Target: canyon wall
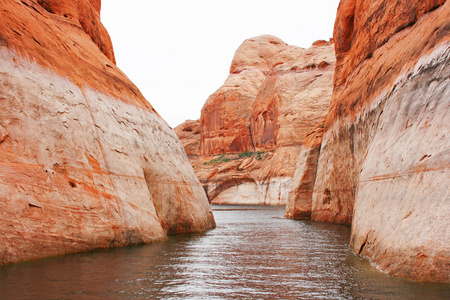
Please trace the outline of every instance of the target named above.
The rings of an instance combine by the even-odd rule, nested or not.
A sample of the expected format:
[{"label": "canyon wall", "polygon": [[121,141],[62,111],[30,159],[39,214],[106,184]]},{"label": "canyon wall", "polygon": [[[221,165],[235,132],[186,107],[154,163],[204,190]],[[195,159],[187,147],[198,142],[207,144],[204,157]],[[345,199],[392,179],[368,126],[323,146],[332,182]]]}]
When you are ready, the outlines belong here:
[{"label": "canyon wall", "polygon": [[233,59],[230,69],[230,74],[222,86],[208,98],[202,109],[201,118],[201,136],[200,153],[204,155],[240,152],[254,150],[250,129],[249,131],[253,106],[260,87],[273,67],[287,61],[291,60],[300,55],[301,48],[288,45],[276,37],[265,35],[246,40],[237,50]]},{"label": "canyon wall", "polygon": [[209,97],[202,109],[201,119],[197,121],[187,121],[177,127],[175,131],[183,143],[196,172],[212,203],[229,204],[260,204],[281,205],[285,204],[302,142],[306,135],[325,114],[330,103],[335,62],[333,42],[317,41],[308,50],[288,45],[276,37],[264,35],[246,40],[237,50],[232,62],[229,76],[223,85]]},{"label": "canyon wall", "polygon": [[303,149],[299,164],[290,194],[286,216],[347,224],[352,224],[351,246],[356,253],[368,258],[382,270],[392,275],[420,281],[450,281],[450,236],[447,231],[450,226],[450,202],[448,185],[450,156],[449,152],[450,106],[450,4],[444,0],[431,1],[343,0],[340,4],[335,25],[334,34],[337,61],[333,95],[324,128],[320,149],[313,144]]},{"label": "canyon wall", "polygon": [[100,1],[66,1],[0,0],[0,253],[0,265],[48,256],[96,249],[158,241],[166,238],[167,234],[205,231],[215,226],[211,210],[202,186],[198,180],[176,135],[144,98],[137,88],[115,65],[113,48],[108,33],[100,22]]}]

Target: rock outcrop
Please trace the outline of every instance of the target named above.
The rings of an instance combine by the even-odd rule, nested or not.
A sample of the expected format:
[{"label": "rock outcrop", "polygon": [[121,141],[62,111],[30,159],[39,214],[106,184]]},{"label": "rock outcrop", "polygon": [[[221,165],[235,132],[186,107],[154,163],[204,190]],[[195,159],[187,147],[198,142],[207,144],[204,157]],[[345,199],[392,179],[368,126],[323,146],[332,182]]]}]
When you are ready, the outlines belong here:
[{"label": "rock outcrop", "polygon": [[199,120],[187,120],[175,128],[174,130],[177,135],[179,139],[183,141],[183,145],[188,156],[189,157],[194,157],[199,155],[200,153],[201,128]]},{"label": "rock outcrop", "polygon": [[296,219],[311,219],[312,207],[312,198],[314,190],[314,186],[316,179],[317,168],[324,128],[325,120],[323,118],[307,136],[303,142],[300,154],[297,163],[293,179],[290,188],[286,205],[286,213],[285,217]]},{"label": "rock outcrop", "polygon": [[[326,119],[318,162],[299,163],[298,176],[312,175],[317,164],[313,192],[311,196],[310,176],[293,179],[296,183],[292,188],[287,213],[290,217],[308,217],[309,212],[313,220],[352,224],[351,246],[355,252],[369,259],[389,274],[419,281],[450,281],[450,238],[448,231],[450,224],[450,200],[448,190],[450,141],[448,137],[450,121],[450,4],[444,0],[428,1],[342,0],[339,7],[334,32],[337,61],[333,97]],[[315,156],[316,147],[305,147],[300,160]]]},{"label": "rock outcrop", "polygon": [[254,147],[249,129],[254,101],[260,87],[269,72],[274,66],[293,59],[299,55],[302,49],[288,45],[278,38],[268,35],[264,35],[246,40],[237,50],[233,59],[230,69],[230,75],[222,86],[208,98],[202,109],[201,120],[201,154],[206,155],[228,153],[234,153],[252,150]]},{"label": "rock outcrop", "polygon": [[[200,122],[200,132],[196,128],[197,121],[188,121],[174,129],[183,143],[198,176],[213,203],[230,204],[262,204],[281,205],[285,204],[302,142],[306,135],[325,114],[328,108],[331,97],[335,61],[333,43],[325,41],[318,42],[309,49],[305,49],[288,45],[276,37],[266,35],[246,40],[237,50],[230,69],[230,74],[223,86],[210,96],[203,107]],[[194,150],[199,142],[200,151]]]},{"label": "rock outcrop", "polygon": [[211,210],[202,186],[199,182],[176,135],[144,98],[136,87],[115,65],[112,45],[107,32],[100,22],[100,0],[65,1],[0,0],[0,251],[0,265],[53,255],[162,240],[167,234],[204,231],[215,226]]}]

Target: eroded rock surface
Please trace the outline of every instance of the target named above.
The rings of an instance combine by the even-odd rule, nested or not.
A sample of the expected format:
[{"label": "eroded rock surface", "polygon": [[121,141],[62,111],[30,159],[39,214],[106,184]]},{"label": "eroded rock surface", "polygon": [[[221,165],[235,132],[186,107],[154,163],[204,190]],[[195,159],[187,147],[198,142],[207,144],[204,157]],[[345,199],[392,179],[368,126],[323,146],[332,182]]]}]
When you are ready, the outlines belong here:
[{"label": "eroded rock surface", "polygon": [[254,145],[257,150],[273,150],[281,147],[300,146],[307,134],[319,121],[328,109],[331,96],[330,82],[333,80],[335,60],[334,51],[334,45],[329,43],[321,46],[315,46],[302,51],[301,55],[273,68],[260,87],[253,105],[251,124],[251,134]]},{"label": "eroded rock surface", "polygon": [[214,220],[204,191],[196,176],[176,135],[143,97],[137,88],[115,65],[111,42],[99,19],[100,1],[62,1],[0,0],[0,265],[53,255],[162,240],[167,234],[202,231],[214,227]]},{"label": "eroded rock surface", "polygon": [[185,149],[186,153],[189,157],[198,156],[200,152],[201,128],[199,120],[187,120],[175,128],[174,130],[178,137],[183,141],[183,145]]},{"label": "eroded rock surface", "polygon": [[[202,110],[200,134],[192,132],[194,121],[188,121],[178,126],[175,130],[183,143],[198,176],[213,203],[244,204],[263,204],[282,205],[286,203],[287,196],[302,142],[306,135],[326,113],[331,97],[331,88],[335,65],[334,46],[331,42],[322,41],[307,49],[288,45],[276,37],[266,35],[246,40],[236,51],[230,70],[230,74],[223,86],[208,98]],[[199,137],[200,139],[200,152],[194,151]]]},{"label": "eroded rock surface", "polygon": [[268,35],[264,35],[246,40],[237,50],[233,59],[230,69],[230,75],[222,86],[208,98],[202,109],[201,120],[201,154],[205,155],[251,151],[254,147],[250,130],[250,125],[253,106],[258,90],[269,72],[274,66],[299,56],[302,51],[301,48],[288,45],[278,38]]},{"label": "eroded rock surface", "polygon": [[[369,258],[383,270],[393,275],[415,280],[438,281],[450,281],[450,238],[448,229],[450,225],[450,200],[448,190],[450,141],[448,137],[450,122],[449,56],[450,50],[450,4],[444,0],[434,1],[389,1],[343,0],[339,6],[334,33],[337,61],[333,96],[326,122],[317,165],[316,176],[311,202],[303,200],[309,197],[311,189],[307,179],[302,182],[306,189],[301,191],[302,180],[293,179],[298,183],[292,193],[300,191],[286,211],[288,216],[304,216],[310,204],[312,220],[352,224],[351,245],[356,253]],[[312,164],[300,164],[296,174],[311,174]],[[310,155],[305,147],[304,158]]]},{"label": "eroded rock surface", "polygon": [[286,208],[286,213],[285,217],[295,219],[311,219],[312,209],[312,198],[316,179],[317,169],[324,128],[325,119],[322,119],[311,132],[309,132],[302,145],[301,151],[298,159],[294,175],[290,188]]}]

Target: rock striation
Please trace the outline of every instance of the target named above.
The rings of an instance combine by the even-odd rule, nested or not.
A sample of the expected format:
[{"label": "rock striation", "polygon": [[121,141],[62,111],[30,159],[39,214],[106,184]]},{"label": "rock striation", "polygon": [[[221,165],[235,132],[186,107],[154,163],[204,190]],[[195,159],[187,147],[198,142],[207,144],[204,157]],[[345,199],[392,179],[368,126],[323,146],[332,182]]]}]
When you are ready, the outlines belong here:
[{"label": "rock striation", "polygon": [[325,119],[324,117],[311,132],[309,132],[303,142],[293,178],[290,188],[286,205],[286,213],[285,217],[295,219],[311,219],[312,209],[312,199],[316,178],[318,161],[319,157],[321,144],[324,130]]},{"label": "rock striation", "polygon": [[[222,86],[208,98],[202,109],[201,119],[197,121],[186,121],[175,129],[184,146],[192,164],[212,203],[231,204],[262,204],[281,205],[285,204],[302,142],[306,135],[325,114],[328,109],[332,91],[332,80],[335,66],[334,45],[328,41],[320,41],[308,49],[288,45],[274,36],[264,35],[246,40],[236,51],[230,69],[230,75]],[[199,121],[200,129],[196,127]]]},{"label": "rock striation", "polygon": [[75,1],[51,0],[40,1],[28,0],[0,0],[0,253],[0,265],[48,256],[96,249],[158,241],[166,238],[167,234],[204,231],[215,226],[210,206],[203,189],[196,176],[176,135],[145,99],[136,87],[115,65],[112,44],[107,32],[100,22],[100,1],[79,0]]},{"label": "rock striation", "polygon": [[181,141],[182,139],[184,148],[188,157],[192,158],[200,154],[200,143],[201,137],[200,135],[201,131],[200,120],[187,120],[175,128],[174,130]]},{"label": "rock striation", "polygon": [[303,148],[291,191],[286,216],[347,224],[352,224],[351,246],[356,253],[368,258],[381,269],[392,275],[415,280],[450,282],[450,238],[448,231],[450,224],[450,200],[448,192],[449,164],[450,88],[450,2],[443,0],[432,1],[342,0],[339,7],[334,32],[337,61],[333,96],[326,119],[320,149],[315,144]]},{"label": "rock striation", "polygon": [[273,67],[298,56],[301,50],[300,48],[288,45],[274,36],[264,35],[246,40],[237,50],[233,59],[230,69],[230,75],[219,89],[208,98],[202,109],[201,116],[201,138],[200,151],[201,155],[228,153],[233,153],[252,150],[254,147],[249,129],[254,101],[260,87]]}]

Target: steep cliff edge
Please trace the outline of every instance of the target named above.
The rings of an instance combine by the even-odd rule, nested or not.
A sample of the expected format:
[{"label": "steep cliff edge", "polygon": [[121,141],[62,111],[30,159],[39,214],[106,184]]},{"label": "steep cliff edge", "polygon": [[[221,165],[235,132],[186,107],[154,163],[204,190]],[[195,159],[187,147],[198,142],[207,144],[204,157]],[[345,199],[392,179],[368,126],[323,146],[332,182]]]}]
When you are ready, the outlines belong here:
[{"label": "steep cliff edge", "polygon": [[[306,135],[325,114],[328,108],[331,97],[331,89],[335,63],[333,43],[324,41],[316,42],[309,50],[288,45],[276,37],[265,35],[246,40],[237,50],[232,62],[229,76],[224,84],[205,102],[200,121],[188,121],[178,126],[175,130],[184,145],[192,164],[212,203],[233,204],[262,204],[281,205],[285,204],[302,142]],[[197,144],[200,150],[195,150]]]},{"label": "steep cliff edge", "polygon": [[108,34],[100,22],[100,1],[64,1],[0,0],[0,251],[0,265],[53,255],[162,240],[167,234],[204,231],[215,226],[211,210],[203,189],[196,176],[176,135],[147,102],[133,83],[115,66],[113,49]]},{"label": "steep cliff edge", "polygon": [[[449,167],[450,85],[450,4],[444,0],[434,1],[343,0],[339,6],[334,33],[337,61],[333,95],[326,121],[318,159],[313,191],[306,180],[294,179],[298,184],[293,187],[287,216],[307,217],[309,204],[312,220],[352,224],[351,246],[356,253],[368,258],[389,274],[419,281],[450,281],[450,238],[448,231],[450,224],[450,200],[448,190]],[[314,174],[314,165],[302,164],[296,174]],[[302,183],[308,188],[301,190]]]}]

